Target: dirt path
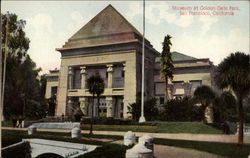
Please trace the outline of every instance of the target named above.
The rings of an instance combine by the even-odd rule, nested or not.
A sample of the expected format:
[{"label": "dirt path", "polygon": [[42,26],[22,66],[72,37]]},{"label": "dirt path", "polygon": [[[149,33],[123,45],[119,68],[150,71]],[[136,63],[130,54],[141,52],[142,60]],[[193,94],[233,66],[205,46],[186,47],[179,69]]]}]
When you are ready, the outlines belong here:
[{"label": "dirt path", "polygon": [[[145,134],[147,134],[153,137],[154,138],[176,139],[180,140],[184,140],[203,141],[215,142],[232,143],[237,143],[238,137],[237,135],[232,135],[206,134],[178,134],[160,133],[153,133],[139,132],[135,132],[136,134],[136,136],[141,136]],[[94,134],[105,135],[118,135],[122,136],[127,132],[113,131],[93,131]],[[54,129],[38,129],[38,131],[55,132],[70,132],[70,130]],[[2,127],[2,129],[17,130],[27,130],[27,128],[18,128],[6,127]],[[244,143],[250,143],[250,136],[244,136]],[[82,130],[81,132],[87,134],[85,133],[89,133],[89,131],[87,130]]]}]

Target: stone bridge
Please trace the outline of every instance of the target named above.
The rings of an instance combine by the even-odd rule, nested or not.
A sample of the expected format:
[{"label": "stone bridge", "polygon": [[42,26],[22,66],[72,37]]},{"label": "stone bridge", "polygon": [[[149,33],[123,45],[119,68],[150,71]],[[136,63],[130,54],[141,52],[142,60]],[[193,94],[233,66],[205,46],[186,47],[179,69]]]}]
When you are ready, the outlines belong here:
[{"label": "stone bridge", "polygon": [[42,139],[23,139],[23,141],[29,142],[31,147],[31,154],[32,158],[34,158],[47,157],[45,156],[46,154],[55,155],[59,158],[73,158],[84,154],[92,151],[96,149],[97,147],[98,146],[82,144],[66,142],[59,141],[55,141]]}]

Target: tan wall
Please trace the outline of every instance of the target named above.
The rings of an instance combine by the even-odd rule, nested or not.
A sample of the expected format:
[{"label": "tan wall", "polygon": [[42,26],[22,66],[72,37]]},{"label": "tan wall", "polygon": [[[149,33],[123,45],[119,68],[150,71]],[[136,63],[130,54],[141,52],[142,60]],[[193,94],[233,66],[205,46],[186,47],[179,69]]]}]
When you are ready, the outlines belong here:
[{"label": "tan wall", "polygon": [[173,80],[174,81],[180,81],[189,82],[191,80],[202,80],[202,85],[206,85],[211,86],[211,77],[210,73],[198,73],[196,74],[175,74]]},{"label": "tan wall", "polygon": [[[84,55],[80,56],[70,57],[63,57],[61,62],[60,77],[59,75],[60,80],[58,90],[58,98],[57,96],[58,106],[55,113],[58,115],[62,115],[62,113],[66,114],[67,96],[71,93],[72,95],[72,92],[68,92],[67,87],[68,83],[68,67],[72,66],[91,65],[98,65],[98,64],[102,65],[116,63],[124,63],[126,64],[125,68],[124,101],[124,117],[126,118],[130,116],[127,113],[127,106],[131,103],[135,102],[136,92],[136,70],[135,51],[131,50],[132,51],[123,51],[114,53],[110,52],[110,53]],[[112,93],[113,89],[105,89],[106,93]]]},{"label": "tan wall", "polygon": [[51,98],[51,88],[53,87],[57,87],[58,85],[58,81],[50,81],[52,82],[47,82],[46,87],[45,98],[47,99]]}]

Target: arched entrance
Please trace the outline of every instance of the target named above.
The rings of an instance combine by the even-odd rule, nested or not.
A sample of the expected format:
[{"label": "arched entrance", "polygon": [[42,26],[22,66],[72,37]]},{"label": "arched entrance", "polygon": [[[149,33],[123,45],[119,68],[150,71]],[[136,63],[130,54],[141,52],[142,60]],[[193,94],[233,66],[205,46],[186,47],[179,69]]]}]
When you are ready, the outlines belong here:
[{"label": "arched entrance", "polygon": [[62,156],[54,153],[45,153],[43,154],[39,155],[35,158],[64,158]]}]

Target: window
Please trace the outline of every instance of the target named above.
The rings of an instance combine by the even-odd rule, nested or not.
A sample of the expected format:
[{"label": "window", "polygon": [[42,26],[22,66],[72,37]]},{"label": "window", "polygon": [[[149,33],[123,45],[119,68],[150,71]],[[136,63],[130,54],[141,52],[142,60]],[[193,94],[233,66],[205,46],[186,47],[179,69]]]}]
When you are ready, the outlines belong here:
[{"label": "window", "polygon": [[155,83],[155,95],[164,95],[165,93],[165,83],[163,82],[157,82],[159,83]]},{"label": "window", "polygon": [[121,77],[124,78],[125,74],[125,73],[122,69],[121,73]]}]

